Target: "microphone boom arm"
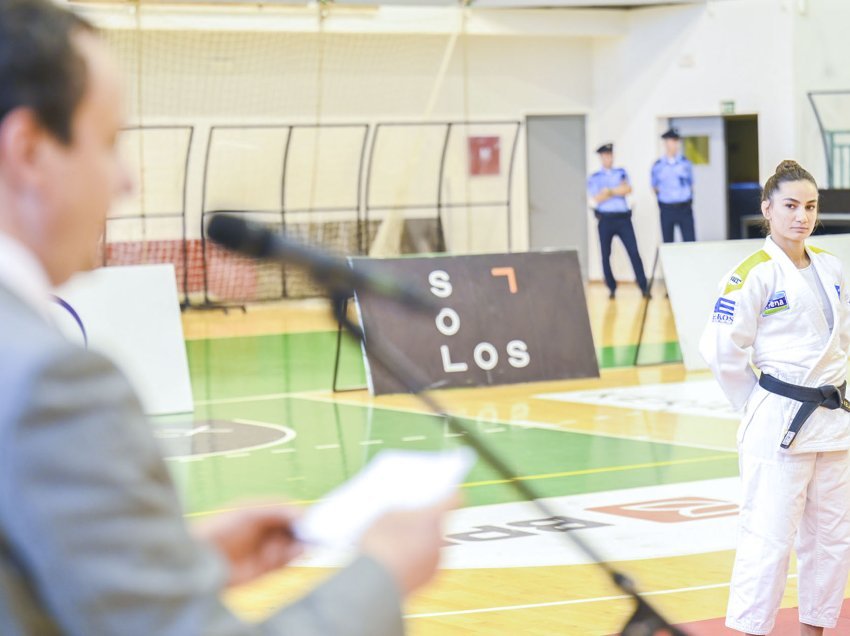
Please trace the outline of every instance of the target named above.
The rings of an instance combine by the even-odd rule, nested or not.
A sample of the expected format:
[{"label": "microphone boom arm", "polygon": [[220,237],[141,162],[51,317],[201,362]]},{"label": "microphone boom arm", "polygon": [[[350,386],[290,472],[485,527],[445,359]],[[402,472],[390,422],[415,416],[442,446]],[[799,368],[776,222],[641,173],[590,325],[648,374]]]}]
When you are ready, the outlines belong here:
[{"label": "microphone boom arm", "polygon": [[[350,320],[346,312],[347,301],[350,296],[343,291],[337,290],[331,296],[332,311],[339,323],[352,336],[361,343],[371,358],[395,376],[408,392],[414,395],[432,412],[443,420],[451,430],[464,438],[466,444],[475,450],[484,462],[491,466],[514,489],[549,519],[558,516],[526,480],[520,479],[508,465],[489,446],[481,437],[457,418],[449,413],[436,398],[427,391],[428,381],[414,363],[396,347],[386,346],[377,339],[367,339],[359,326]],[[612,567],[588,542],[571,532],[566,531],[561,533],[598,566],[624,594],[635,601],[635,610],[621,632],[622,636],[650,636],[654,635],[687,636],[685,632],[669,623],[639,593],[633,579]]]}]

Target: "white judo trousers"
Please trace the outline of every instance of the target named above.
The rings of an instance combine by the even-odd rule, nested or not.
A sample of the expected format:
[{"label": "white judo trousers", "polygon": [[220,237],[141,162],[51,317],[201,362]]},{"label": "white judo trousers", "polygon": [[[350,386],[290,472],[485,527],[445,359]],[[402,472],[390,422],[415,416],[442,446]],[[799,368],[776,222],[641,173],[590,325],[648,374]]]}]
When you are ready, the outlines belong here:
[{"label": "white judo trousers", "polygon": [[801,386],[840,385],[845,381],[850,340],[850,311],[840,260],[822,251],[807,248],[818,278],[831,297],[834,326],[830,331],[820,301],[788,257],[768,237],[764,249],[738,265],[725,281],[712,318],[701,339],[700,350],[735,408],[746,407],[738,433],[742,492],[737,551],[732,576],[726,623],[730,628],[754,634],[770,634],[787,581],[790,556],[796,542],[800,622],[817,626],[834,627],[839,614],[850,569],[850,412],[817,408],[787,451],[779,445],[801,403],[768,392],[760,386],[752,366],[781,380]]},{"label": "white judo trousers", "polygon": [[850,566],[850,464],[847,451],[793,454],[763,445],[754,435],[739,445],[742,494],[736,557],[732,575],[726,623],[730,628],[753,634],[769,634],[773,627],[787,581],[791,549],[797,545],[799,620],[812,626],[834,627],[842,604]]}]

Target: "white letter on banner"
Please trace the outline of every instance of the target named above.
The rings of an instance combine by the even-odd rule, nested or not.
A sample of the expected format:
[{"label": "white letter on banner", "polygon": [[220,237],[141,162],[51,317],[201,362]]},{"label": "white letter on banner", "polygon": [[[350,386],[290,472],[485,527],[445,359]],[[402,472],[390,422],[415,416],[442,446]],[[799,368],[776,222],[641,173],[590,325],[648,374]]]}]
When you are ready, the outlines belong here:
[{"label": "white letter on banner", "polygon": [[[491,370],[497,366],[499,358],[496,348],[491,344],[487,342],[481,342],[474,348],[473,357],[477,365],[483,370],[487,371]],[[487,354],[485,359],[484,353]]]},{"label": "white letter on banner", "polygon": [[509,364],[515,368],[526,368],[530,363],[530,356],[527,350],[527,346],[525,342],[520,340],[513,340],[508,343],[507,350],[509,358],[508,360]]},{"label": "white letter on banner", "polygon": [[468,370],[468,365],[463,362],[452,362],[448,345],[442,345],[440,349],[444,371],[447,373],[451,373],[464,372]]},{"label": "white letter on banner", "polygon": [[443,270],[436,270],[429,273],[428,280],[431,286],[430,290],[432,294],[440,298],[448,298],[452,293],[453,289],[450,280],[449,274]]},{"label": "white letter on banner", "polygon": [[459,331],[460,325],[460,318],[456,311],[450,308],[443,308],[437,316],[435,320],[436,326],[439,332],[445,336],[453,336]]}]

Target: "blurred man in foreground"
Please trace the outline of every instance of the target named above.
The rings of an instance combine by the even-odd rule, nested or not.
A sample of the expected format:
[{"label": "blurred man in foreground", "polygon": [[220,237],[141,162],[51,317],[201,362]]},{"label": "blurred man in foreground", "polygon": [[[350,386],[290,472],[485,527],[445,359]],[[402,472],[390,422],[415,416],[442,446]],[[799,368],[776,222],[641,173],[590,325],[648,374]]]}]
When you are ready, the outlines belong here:
[{"label": "blurred man in foreground", "polygon": [[95,264],[97,247],[111,201],[132,187],[115,147],[122,120],[120,80],[107,49],[89,25],[46,0],[0,0],[0,499],[0,634],[155,635],[263,634],[380,636],[402,633],[401,600],[430,579],[437,567],[444,507],[385,515],[363,536],[361,557],[300,601],[275,613],[262,625],[247,625],[233,616],[219,599],[225,585],[244,583],[286,564],[301,551],[291,532],[297,511],[283,507],[240,511],[214,521],[193,538],[185,524],[173,486],[137,400],[126,380],[108,360],[66,342],[46,319],[49,290]]}]

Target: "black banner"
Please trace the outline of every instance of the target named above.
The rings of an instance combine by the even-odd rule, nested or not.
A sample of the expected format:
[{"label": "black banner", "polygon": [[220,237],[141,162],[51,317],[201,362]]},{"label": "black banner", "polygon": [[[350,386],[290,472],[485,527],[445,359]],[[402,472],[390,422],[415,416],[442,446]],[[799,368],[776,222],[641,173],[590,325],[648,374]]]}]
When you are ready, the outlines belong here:
[{"label": "black banner", "polygon": [[[384,299],[361,294],[357,299],[357,306],[366,339],[378,339],[401,350],[432,378],[432,387],[483,386],[600,376],[576,251],[552,251],[548,252],[385,259],[352,259],[352,267],[365,272],[393,276],[430,295],[438,308],[432,316],[414,312]],[[378,364],[367,357],[366,364],[370,391],[375,395],[403,392],[403,387]]]}]

